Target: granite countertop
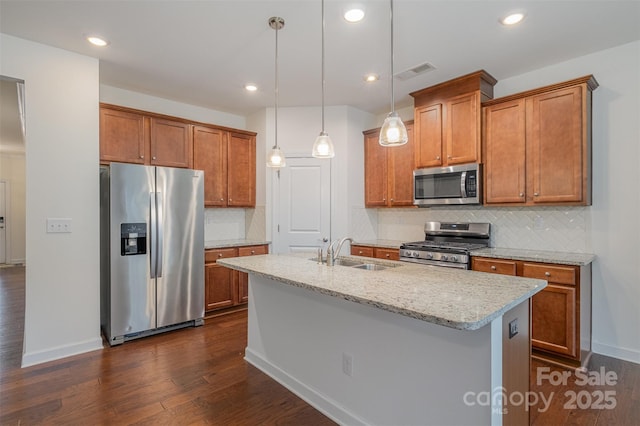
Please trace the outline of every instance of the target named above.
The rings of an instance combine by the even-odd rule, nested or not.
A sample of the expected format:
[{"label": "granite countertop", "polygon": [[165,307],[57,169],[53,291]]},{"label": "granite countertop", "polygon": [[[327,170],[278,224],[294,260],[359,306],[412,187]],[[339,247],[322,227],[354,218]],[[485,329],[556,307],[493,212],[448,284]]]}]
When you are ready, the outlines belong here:
[{"label": "granite countertop", "polygon": [[532,250],[501,248],[485,248],[471,251],[472,257],[483,257],[505,259],[540,262],[558,264],[581,266],[589,265],[595,259],[595,255],[587,253],[576,253]]},{"label": "granite countertop", "polygon": [[259,240],[241,239],[233,239],[231,240],[213,240],[205,241],[204,248],[207,249],[228,248],[249,246],[270,244],[270,241]]},{"label": "granite countertop", "polygon": [[379,271],[362,270],[344,266],[328,267],[306,257],[271,254],[218,260],[218,264],[244,272],[261,276],[294,286],[359,303],[370,305],[385,310],[421,320],[461,330],[477,330],[546,287],[546,281],[542,280],[461,270],[374,259],[355,256],[343,256],[342,259],[358,260],[367,263],[396,266]]},{"label": "granite countertop", "polygon": [[399,249],[400,245],[407,241],[390,240],[382,239],[377,239],[375,240],[371,240],[357,241],[352,243],[352,245],[359,245],[376,247],[380,248]]}]

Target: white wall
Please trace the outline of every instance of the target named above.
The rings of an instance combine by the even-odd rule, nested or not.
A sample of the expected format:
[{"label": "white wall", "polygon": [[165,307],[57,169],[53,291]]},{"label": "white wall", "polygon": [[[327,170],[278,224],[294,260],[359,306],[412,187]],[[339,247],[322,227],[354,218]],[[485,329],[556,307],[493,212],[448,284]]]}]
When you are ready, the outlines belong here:
[{"label": "white wall", "polygon": [[[99,160],[98,63],[95,59],[13,37],[0,34],[0,74],[25,81],[26,107],[26,261],[26,301],[23,362],[24,366],[91,350],[102,348],[99,325],[99,196],[98,166]],[[46,217],[72,218],[72,234],[46,234]]]},{"label": "white wall", "polygon": [[637,221],[640,215],[640,90],[640,42],[634,42],[561,63],[523,75],[499,81],[495,88],[495,98],[587,75],[592,73],[600,85],[593,93],[593,203],[592,207],[494,208],[473,207],[453,209],[441,208],[408,211],[378,209],[378,237],[405,240],[423,238],[423,225],[426,220],[486,220],[492,223],[494,231],[492,244],[505,247],[594,253],[597,257],[593,265],[592,341],[595,352],[640,363],[640,228]]},{"label": "white wall", "polygon": [[26,194],[25,169],[25,157],[24,153],[0,153],[0,181],[7,181],[7,190],[6,221],[8,233],[6,237],[7,238],[8,250],[6,254],[6,263],[15,264],[25,263],[25,198]]}]

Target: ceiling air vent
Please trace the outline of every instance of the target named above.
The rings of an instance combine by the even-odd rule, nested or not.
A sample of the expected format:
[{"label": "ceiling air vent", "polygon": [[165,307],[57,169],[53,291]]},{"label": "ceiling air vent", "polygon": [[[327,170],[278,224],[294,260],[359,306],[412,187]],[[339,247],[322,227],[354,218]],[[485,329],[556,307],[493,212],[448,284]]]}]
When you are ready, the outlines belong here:
[{"label": "ceiling air vent", "polygon": [[412,78],[418,75],[436,69],[433,65],[429,63],[423,63],[405,71],[396,74],[395,77],[400,80],[404,81]]}]

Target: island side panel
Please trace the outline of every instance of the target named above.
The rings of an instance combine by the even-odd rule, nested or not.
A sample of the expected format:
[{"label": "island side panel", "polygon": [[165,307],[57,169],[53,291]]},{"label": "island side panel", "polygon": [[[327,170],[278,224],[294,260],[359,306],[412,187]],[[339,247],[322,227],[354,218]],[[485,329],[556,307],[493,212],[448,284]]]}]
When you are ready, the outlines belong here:
[{"label": "island side panel", "polygon": [[[248,342],[245,359],[290,389],[322,412],[342,424],[496,424],[496,418],[491,416],[491,405],[482,404],[481,392],[491,392],[492,381],[491,374],[492,357],[501,366],[502,348],[492,348],[492,327],[488,325],[476,331],[458,330],[429,323],[372,307],[321,294],[252,274],[249,281],[249,319]],[[351,375],[344,373],[351,368]]]}]

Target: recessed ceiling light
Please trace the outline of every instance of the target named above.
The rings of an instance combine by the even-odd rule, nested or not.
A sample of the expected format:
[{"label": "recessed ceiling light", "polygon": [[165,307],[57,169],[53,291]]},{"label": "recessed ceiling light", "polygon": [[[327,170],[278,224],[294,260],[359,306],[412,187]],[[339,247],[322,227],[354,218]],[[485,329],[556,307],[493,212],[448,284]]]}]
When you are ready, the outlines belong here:
[{"label": "recessed ceiling light", "polygon": [[103,47],[108,45],[109,43],[107,40],[101,37],[93,35],[86,37],[87,41],[96,46]]},{"label": "recessed ceiling light", "polygon": [[512,13],[506,16],[499,21],[504,25],[511,26],[519,23],[524,19],[525,15],[524,13],[520,12],[515,12],[517,13]]},{"label": "recessed ceiling light", "polygon": [[258,87],[254,84],[249,83],[245,85],[245,89],[250,92],[254,92],[257,91]]},{"label": "recessed ceiling light", "polygon": [[364,81],[368,83],[374,82],[379,80],[379,76],[377,74],[373,73],[369,74],[368,74],[363,77]]},{"label": "recessed ceiling light", "polygon": [[361,7],[353,7],[345,10],[344,15],[343,15],[345,20],[351,23],[355,23],[361,21],[364,17],[365,13],[363,8]]}]

